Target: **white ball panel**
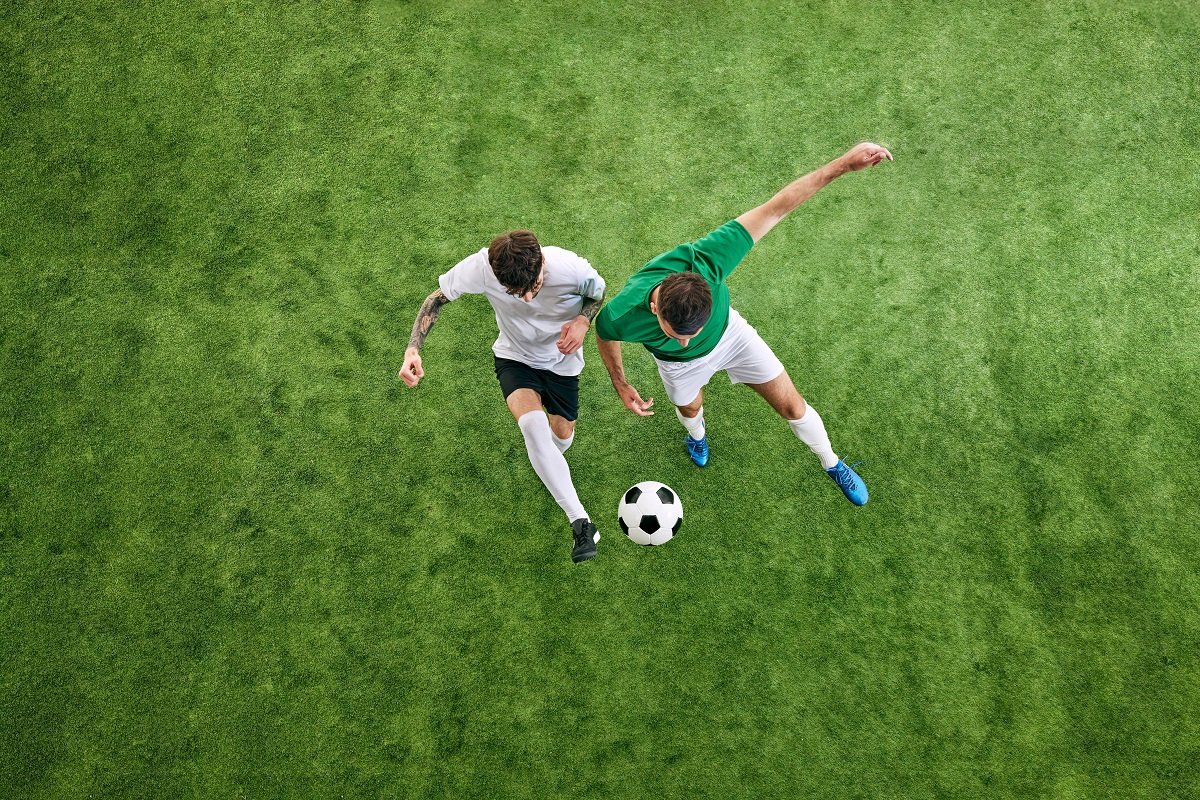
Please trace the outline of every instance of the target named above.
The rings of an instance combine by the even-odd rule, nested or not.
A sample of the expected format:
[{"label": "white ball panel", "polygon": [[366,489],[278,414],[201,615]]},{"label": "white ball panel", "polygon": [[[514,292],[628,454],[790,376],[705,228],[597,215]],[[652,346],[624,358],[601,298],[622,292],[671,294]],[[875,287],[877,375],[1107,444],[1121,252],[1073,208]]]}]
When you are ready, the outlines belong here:
[{"label": "white ball panel", "polygon": [[673,538],[673,534],[669,526],[661,529],[647,539],[649,539],[649,544],[655,546],[664,544]]},{"label": "white ball panel", "polygon": [[641,545],[650,545],[654,544],[651,537],[644,532],[639,528],[631,527],[628,534],[628,538],[635,543]]},{"label": "white ball panel", "polygon": [[[682,517],[682,503],[677,493],[658,481],[644,481],[635,485],[642,491],[635,503],[625,503],[623,494],[618,504],[618,516],[628,529],[628,538],[640,545],[661,545],[673,538],[673,528]],[[643,516],[653,516],[659,523],[659,527],[650,535],[639,526]],[[659,488],[666,488],[673,496],[674,502],[665,504],[657,494]]]},{"label": "white ball panel", "polygon": [[665,508],[657,496],[652,493],[648,493],[641,496],[635,505],[639,510],[641,514],[654,515],[660,514]]}]

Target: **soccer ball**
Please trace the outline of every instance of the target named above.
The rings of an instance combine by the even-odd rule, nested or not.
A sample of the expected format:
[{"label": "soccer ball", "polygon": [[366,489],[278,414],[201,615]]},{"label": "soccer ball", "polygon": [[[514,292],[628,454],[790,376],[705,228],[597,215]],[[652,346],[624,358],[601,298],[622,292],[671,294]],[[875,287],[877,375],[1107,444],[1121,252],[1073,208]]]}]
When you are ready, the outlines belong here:
[{"label": "soccer ball", "polygon": [[618,520],[621,528],[632,541],[641,545],[662,545],[671,539],[681,526],[683,515],[682,503],[678,495],[669,487],[656,481],[643,481],[630,488],[623,496],[618,507]]}]

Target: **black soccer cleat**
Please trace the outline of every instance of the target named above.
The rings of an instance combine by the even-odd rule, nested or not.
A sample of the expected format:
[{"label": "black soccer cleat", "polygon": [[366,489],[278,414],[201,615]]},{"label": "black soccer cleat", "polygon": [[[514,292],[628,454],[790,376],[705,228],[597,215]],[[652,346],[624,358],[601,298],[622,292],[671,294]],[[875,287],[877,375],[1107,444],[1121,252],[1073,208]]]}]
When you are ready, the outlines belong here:
[{"label": "black soccer cleat", "polygon": [[582,518],[571,523],[574,545],[572,553],[572,559],[574,563],[580,563],[595,557],[597,553],[596,544],[599,540],[600,535],[595,525],[587,518]]}]

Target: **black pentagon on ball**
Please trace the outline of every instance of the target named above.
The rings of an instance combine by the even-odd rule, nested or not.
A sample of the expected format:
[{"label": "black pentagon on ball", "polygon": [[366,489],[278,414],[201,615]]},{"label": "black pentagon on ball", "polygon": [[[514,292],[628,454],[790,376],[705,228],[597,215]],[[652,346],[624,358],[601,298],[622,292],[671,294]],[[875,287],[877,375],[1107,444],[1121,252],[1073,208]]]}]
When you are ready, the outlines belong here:
[{"label": "black pentagon on ball", "polygon": [[641,519],[639,526],[644,533],[651,535],[660,529],[660,523],[658,517],[655,515],[644,515]]},{"label": "black pentagon on ball", "polygon": [[671,489],[665,486],[661,486],[656,492],[660,500],[664,504],[675,504],[675,494]]},{"label": "black pentagon on ball", "polygon": [[643,492],[639,486],[635,485],[628,490],[624,497],[624,502],[627,504],[632,504],[636,502]]},{"label": "black pentagon on ball", "polygon": [[628,535],[629,531],[628,525],[626,523],[624,519],[619,516],[618,519],[620,527],[625,534]]},{"label": "black pentagon on ball", "polygon": [[678,532],[679,528],[681,527],[682,521],[682,517],[677,519],[672,527],[672,535]]}]

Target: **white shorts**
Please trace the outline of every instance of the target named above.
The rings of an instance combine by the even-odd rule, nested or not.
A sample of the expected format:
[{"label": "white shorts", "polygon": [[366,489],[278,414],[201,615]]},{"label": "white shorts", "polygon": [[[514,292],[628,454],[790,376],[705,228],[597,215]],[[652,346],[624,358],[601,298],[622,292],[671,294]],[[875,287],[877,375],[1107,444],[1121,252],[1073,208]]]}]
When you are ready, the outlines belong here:
[{"label": "white shorts", "polygon": [[655,359],[669,399],[676,406],[688,405],[699,395],[700,391],[718,371],[726,370],[731,383],[758,384],[768,382],[783,373],[784,366],[754,328],[735,310],[731,308],[727,326],[716,347],[706,355],[690,361],[676,362]]}]

